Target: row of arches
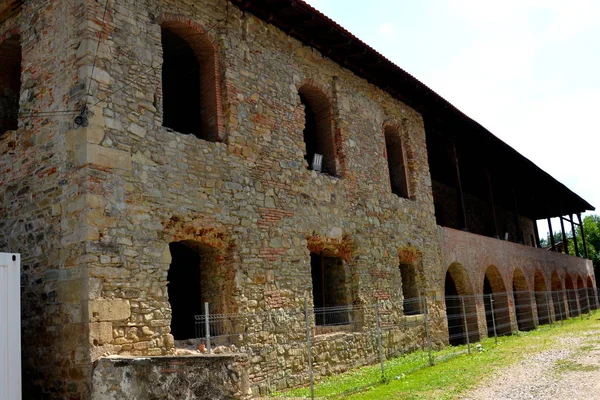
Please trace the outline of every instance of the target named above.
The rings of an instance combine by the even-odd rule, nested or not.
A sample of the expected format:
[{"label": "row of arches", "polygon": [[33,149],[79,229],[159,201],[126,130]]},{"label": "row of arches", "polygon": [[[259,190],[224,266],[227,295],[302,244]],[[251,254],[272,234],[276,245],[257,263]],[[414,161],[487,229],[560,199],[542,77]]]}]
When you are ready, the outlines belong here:
[{"label": "row of arches", "polygon": [[536,270],[533,281],[533,287],[529,287],[524,272],[518,268],[514,271],[511,287],[507,287],[499,269],[492,265],[487,268],[483,277],[481,290],[475,292],[465,269],[462,265],[455,263],[448,268],[445,278],[445,301],[448,324],[449,343],[454,345],[466,342],[467,330],[470,341],[477,341],[484,332],[489,336],[509,334],[518,329],[524,331],[533,329],[537,326],[576,316],[598,307],[598,302],[592,278],[588,276],[585,282],[581,276],[577,275],[573,278],[567,273],[563,284],[557,272],[552,272],[549,286],[540,270]]}]

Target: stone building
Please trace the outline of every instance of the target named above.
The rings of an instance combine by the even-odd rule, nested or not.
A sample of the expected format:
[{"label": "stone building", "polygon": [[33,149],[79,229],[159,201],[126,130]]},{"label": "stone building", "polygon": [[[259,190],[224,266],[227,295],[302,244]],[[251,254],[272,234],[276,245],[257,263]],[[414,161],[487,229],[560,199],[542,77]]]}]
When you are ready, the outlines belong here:
[{"label": "stone building", "polygon": [[[149,357],[174,354],[179,340],[194,336],[188,323],[208,301],[214,313],[249,313],[273,310],[303,310],[305,298],[314,307],[381,304],[391,323],[422,310],[402,304],[405,298],[430,297],[432,311],[445,314],[444,294],[556,290],[595,285],[591,261],[540,249],[535,220],[564,215],[576,215],[593,207],[425,86],[301,0],[76,0],[70,1],[0,0],[0,250],[22,253],[23,360],[26,390],[32,398],[92,398],[111,371],[103,356]],[[371,360],[375,350],[363,335],[374,319],[368,313],[345,315],[345,324],[333,331],[315,317],[316,345],[365,343],[357,359],[347,360],[343,354],[322,362],[318,374],[332,373]],[[303,352],[287,357],[258,357],[245,361],[252,392],[306,383],[306,372],[296,364]],[[397,349],[416,347],[409,333],[386,344]],[[448,344],[448,325],[432,326],[434,341]],[[486,311],[483,299],[470,305],[481,315]],[[485,317],[479,318],[480,336],[486,336]],[[285,329],[293,336],[296,321],[291,319]],[[278,370],[292,371],[279,379]]]}]

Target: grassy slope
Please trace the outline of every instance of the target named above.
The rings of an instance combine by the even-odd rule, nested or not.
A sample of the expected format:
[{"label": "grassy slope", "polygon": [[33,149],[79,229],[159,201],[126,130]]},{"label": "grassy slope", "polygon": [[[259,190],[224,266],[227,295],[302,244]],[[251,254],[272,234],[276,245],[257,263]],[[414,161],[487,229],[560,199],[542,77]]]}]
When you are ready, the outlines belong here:
[{"label": "grassy slope", "polygon": [[[421,351],[386,361],[386,382],[381,381],[381,369],[379,365],[360,368],[347,373],[326,379],[316,385],[315,394],[318,398],[339,399],[367,399],[371,400],[384,399],[454,399],[460,393],[473,387],[485,377],[499,368],[509,365],[530,354],[545,350],[553,345],[560,336],[581,334],[592,329],[598,329],[600,324],[595,316],[590,320],[576,319],[565,321],[564,325],[543,326],[534,331],[499,338],[497,346],[492,339],[486,339],[480,343],[480,347],[472,346],[472,354],[466,354],[466,346],[450,347],[434,353],[435,366],[429,367],[427,353]],[[308,389],[303,388],[279,394],[285,396],[309,397]]]}]

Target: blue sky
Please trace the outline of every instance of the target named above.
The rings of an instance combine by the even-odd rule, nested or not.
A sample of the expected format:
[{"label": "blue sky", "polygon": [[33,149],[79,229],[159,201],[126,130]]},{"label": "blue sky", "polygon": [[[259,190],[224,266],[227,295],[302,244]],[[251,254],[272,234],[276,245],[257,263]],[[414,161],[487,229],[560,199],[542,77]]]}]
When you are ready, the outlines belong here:
[{"label": "blue sky", "polygon": [[[576,0],[505,0],[498,2],[479,0],[306,0],[312,5],[420,80],[457,107],[592,204],[600,209],[600,174],[598,148],[600,93],[600,1]],[[542,237],[547,231],[547,223],[539,224]]]}]

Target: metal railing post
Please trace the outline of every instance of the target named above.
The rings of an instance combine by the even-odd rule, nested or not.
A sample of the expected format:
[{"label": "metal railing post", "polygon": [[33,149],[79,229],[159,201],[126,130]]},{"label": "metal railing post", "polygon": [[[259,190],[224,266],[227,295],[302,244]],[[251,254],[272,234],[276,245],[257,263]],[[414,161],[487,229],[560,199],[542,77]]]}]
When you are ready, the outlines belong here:
[{"label": "metal railing post", "polygon": [[383,354],[382,341],[382,334],[380,318],[379,307],[379,303],[375,303],[376,322],[377,328],[378,350],[381,369],[381,377],[382,381],[385,380],[385,370]]},{"label": "metal railing post", "polygon": [[434,365],[431,350],[431,340],[429,331],[428,316],[428,306],[427,299],[425,296],[423,299],[423,304],[422,304],[424,315],[424,321],[425,329],[427,344],[429,361],[429,365],[432,366]]},{"label": "metal railing post", "polygon": [[493,295],[491,293],[490,296],[490,305],[492,317],[493,329],[494,336],[495,340],[495,344],[498,344],[498,340],[497,336],[496,325],[495,316]]},{"label": "metal railing post", "polygon": [[462,295],[460,298],[462,310],[463,318],[463,323],[465,328],[467,345],[468,349],[468,354],[470,354],[471,353],[470,344],[469,332],[465,309],[464,298]]},{"label": "metal railing post", "polygon": [[558,293],[559,300],[558,303],[560,319],[560,325],[563,325],[563,318],[564,320],[562,309],[561,303],[564,301],[564,297],[560,295],[560,290]]},{"label": "metal railing post", "polygon": [[307,352],[308,362],[310,383],[310,387],[311,399],[314,400],[314,378],[312,360],[311,337],[310,322],[309,317],[308,298],[305,298],[305,318],[306,330]]},{"label": "metal railing post", "polygon": [[577,306],[578,312],[580,316],[580,319],[583,320],[583,314],[581,308],[581,302],[579,298],[580,298],[578,290],[575,291],[575,295]]},{"label": "metal railing post", "polygon": [[[531,291],[533,292],[529,292],[530,298],[530,306],[532,318],[531,322],[533,326],[533,329],[537,329],[537,328],[540,324],[539,320],[540,318],[538,311],[537,303],[537,299],[535,295],[535,292]],[[534,310],[537,317],[537,318],[538,319],[534,318]],[[536,308],[534,309],[533,307],[535,304]]]},{"label": "metal railing post", "polygon": [[546,305],[548,322],[551,326],[552,324],[551,312],[550,307],[548,291],[545,292]]},{"label": "metal railing post", "polygon": [[206,302],[204,303],[205,307],[205,336],[206,348],[209,355],[211,352],[211,344],[210,333],[209,308],[209,304],[210,303]]}]

